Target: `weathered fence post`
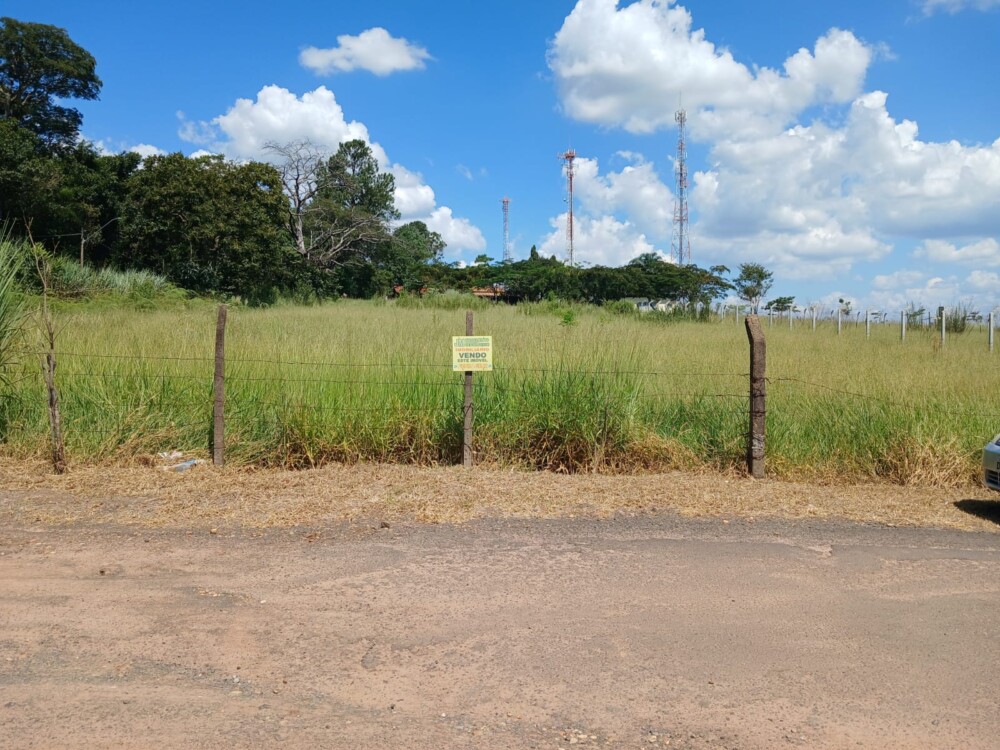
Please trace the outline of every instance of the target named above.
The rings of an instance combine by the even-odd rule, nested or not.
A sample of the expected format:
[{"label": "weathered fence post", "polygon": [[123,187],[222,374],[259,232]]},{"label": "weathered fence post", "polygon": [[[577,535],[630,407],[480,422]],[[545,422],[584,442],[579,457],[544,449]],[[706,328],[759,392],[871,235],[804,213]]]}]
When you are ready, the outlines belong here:
[{"label": "weathered fence post", "polygon": [[[59,394],[55,383],[56,361],[54,341],[50,338],[49,348],[43,361],[43,369],[48,395],[48,401],[52,446],[52,460],[55,473],[62,474],[66,472],[65,448],[63,439],[59,403]],[[50,328],[50,337],[53,332]]]},{"label": "weathered fence post", "polygon": [[51,268],[48,262],[36,255],[36,267],[43,286],[42,307],[42,320],[45,329],[47,348],[42,366],[48,397],[48,405],[52,445],[52,456],[53,468],[56,474],[64,474],[67,468],[59,402],[59,395],[55,379],[57,365],[55,346],[56,329],[48,303],[48,296]]},{"label": "weathered fence post", "polygon": [[942,349],[945,345],[946,341],[946,317],[945,308],[943,306],[939,307],[940,327],[940,342]]},{"label": "weathered fence post", "polygon": [[812,329],[815,333],[817,326],[817,318],[818,310],[815,304],[812,309]]},{"label": "weathered fence post", "polygon": [[765,477],[766,386],[766,345],[763,329],[756,314],[746,317],[745,323],[750,347],[750,417],[747,453],[747,464],[750,475],[759,479]]},{"label": "weathered fence post", "polygon": [[907,315],[905,310],[901,312],[900,318],[901,334],[901,341],[905,341],[906,335]]},{"label": "weathered fence post", "polygon": [[224,427],[225,383],[225,332],[227,317],[227,306],[223,304],[219,306],[216,331],[214,380],[213,385],[214,398],[213,409],[213,437],[212,442],[213,464],[217,466],[224,466],[224,445],[225,431]]},{"label": "weathered fence post", "polygon": [[866,320],[866,339],[870,339],[871,333],[871,328],[870,311],[866,310],[865,312]]},{"label": "weathered fence post", "polygon": [[842,331],[842,309],[838,307],[837,316],[837,334],[840,335]]},{"label": "weathered fence post", "polygon": [[[463,409],[464,419],[463,446],[463,466],[470,469],[473,465],[473,373],[465,370],[464,377],[464,405]],[[473,336],[473,311],[466,311],[466,336]]]},{"label": "weathered fence post", "polygon": [[991,311],[989,314],[989,332],[988,336],[989,346],[989,351],[992,353],[994,350],[994,336],[995,316],[995,312]]}]

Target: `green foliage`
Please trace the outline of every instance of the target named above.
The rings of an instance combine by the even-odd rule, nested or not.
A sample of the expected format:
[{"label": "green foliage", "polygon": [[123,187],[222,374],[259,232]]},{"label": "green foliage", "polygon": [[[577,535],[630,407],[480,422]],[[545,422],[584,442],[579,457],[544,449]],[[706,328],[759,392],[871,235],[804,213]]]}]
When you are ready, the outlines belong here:
[{"label": "green foliage", "polygon": [[[494,336],[495,372],[476,376],[476,459],[485,464],[569,471],[692,468],[741,471],[746,447],[747,342],[743,327],[728,322],[708,325],[679,320],[661,326],[653,313],[619,317],[596,307],[545,300],[516,307],[488,303],[476,316],[476,331]],[[464,299],[451,308],[411,307],[401,300],[382,304],[349,301],[330,307],[233,308],[227,347],[227,459],[235,464],[307,466],[333,461],[374,460],[432,464],[461,460],[462,378],[450,372],[450,336],[464,332]],[[995,434],[1000,398],[992,377],[996,364],[981,336],[955,336],[944,349],[936,348],[937,331],[915,331],[902,343],[894,326],[873,326],[871,339],[851,326],[837,337],[835,323],[824,321],[818,328],[777,326],[768,330],[768,375],[776,385],[768,394],[768,470],[774,477],[854,481],[874,478],[909,483],[971,483],[981,471],[981,445]],[[61,338],[86,357],[61,356],[59,374],[68,448],[74,461],[124,460],[165,450],[205,451],[210,422],[214,309],[197,307],[145,313],[87,307],[65,318]],[[41,454],[47,434],[46,398],[35,361],[24,360],[16,370],[3,455]],[[573,311],[573,325],[559,325],[568,309]],[[159,360],[165,351],[178,360]]]},{"label": "green foliage", "polygon": [[[316,191],[304,218],[304,234],[312,238],[306,254],[309,260],[320,267],[329,269],[368,264],[380,253],[391,240],[390,223],[399,217],[394,204],[394,177],[388,173],[381,173],[370,147],[363,141],[353,140],[341,144],[336,153],[316,169]],[[359,279],[345,280],[344,286],[358,286]],[[364,281],[370,285],[375,281],[372,275]]]},{"label": "green foliage", "polygon": [[215,155],[191,159],[179,154],[148,157],[143,168],[129,178],[127,199],[121,220],[122,245],[118,258],[120,265],[155,271],[180,286],[201,293],[215,292],[238,296],[253,305],[274,302],[281,286],[293,286],[287,272],[294,254],[282,229],[285,208],[278,175],[272,166],[254,162],[235,164]]},{"label": "green foliage", "polygon": [[543,258],[536,252],[526,260],[497,265],[481,265],[465,268],[444,267],[439,270],[438,283],[459,288],[484,287],[493,286],[502,291],[501,297],[508,301],[538,301],[548,297],[599,304],[628,297],[646,297],[658,300],[668,300],[690,310],[705,307],[714,299],[722,295],[731,285],[713,272],[691,265],[682,267],[666,262],[656,254],[648,254],[638,257],[625,266],[617,268],[598,266],[583,268],[570,267],[554,258]]},{"label": "green foliage", "polygon": [[794,296],[782,296],[769,301],[764,309],[776,312],[786,312],[792,309],[794,305]]},{"label": "green foliage", "polygon": [[767,295],[773,283],[773,273],[769,271],[762,265],[758,263],[744,263],[739,266],[740,273],[733,281],[733,286],[739,298],[750,304],[753,314],[758,313],[761,300]]},{"label": "green foliage", "polygon": [[615,300],[604,303],[603,309],[615,315],[634,316],[638,316],[639,312],[635,304],[626,300]]},{"label": "green foliage", "polygon": [[[963,333],[968,329],[970,319],[975,313],[968,305],[960,304],[950,308],[943,308],[945,319],[945,332],[958,334]],[[940,325],[940,316],[941,312],[939,309],[938,325]]]},{"label": "green foliage", "polygon": [[432,309],[453,311],[464,310],[484,310],[493,307],[494,303],[471,294],[449,290],[441,293],[432,291],[422,295],[410,294],[404,294],[398,297],[394,303],[397,307],[408,309]]},{"label": "green foliage", "polygon": [[88,261],[102,263],[108,259],[118,238],[118,218],[125,195],[128,177],[138,168],[140,157],[134,152],[111,156],[98,154],[91,144],[84,142],[64,147],[54,154],[45,150],[40,138],[11,120],[0,120],[0,219],[10,222],[12,230],[25,237],[29,228],[33,238],[51,250],[80,258],[81,250]]},{"label": "green foliage", "polygon": [[47,146],[69,146],[76,138],[83,118],[78,111],[60,103],[68,99],[92,100],[97,98],[102,84],[96,73],[96,63],[92,55],[72,41],[65,30],[54,26],[20,21],[4,16],[0,21],[0,118],[12,121],[36,134]]},{"label": "green foliage", "polygon": [[[1,233],[0,238],[0,385],[5,386],[5,390],[11,386],[11,375],[19,360],[22,331],[26,315],[25,299],[19,283],[19,277],[25,265],[28,250],[23,242],[11,240],[7,233]],[[0,400],[6,399],[7,394],[0,394]],[[4,425],[0,423],[0,434],[2,434]],[[5,405],[0,406],[6,414]]]},{"label": "green foliage", "polygon": [[445,244],[439,234],[428,229],[424,222],[414,221],[398,227],[393,233],[391,239],[380,246],[378,252],[374,253],[371,260],[376,267],[375,281],[376,293],[383,295],[389,294],[399,287],[408,292],[421,292],[430,282],[429,265],[438,261],[444,249]]},{"label": "green foliage", "polygon": [[67,258],[57,257],[51,263],[50,291],[55,297],[65,299],[90,299],[102,296],[115,296],[138,303],[152,303],[159,298],[180,298],[185,296],[183,291],[174,286],[166,278],[146,270],[127,270],[121,271],[110,268],[95,269],[89,265],[81,266],[76,262]]}]

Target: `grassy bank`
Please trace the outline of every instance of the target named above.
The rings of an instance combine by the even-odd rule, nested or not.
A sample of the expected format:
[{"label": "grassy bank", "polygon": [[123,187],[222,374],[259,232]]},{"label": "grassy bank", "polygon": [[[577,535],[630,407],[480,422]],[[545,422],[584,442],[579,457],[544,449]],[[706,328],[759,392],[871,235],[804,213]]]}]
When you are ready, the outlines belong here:
[{"label": "grassy bank", "polygon": [[[732,320],[707,324],[645,320],[582,307],[499,306],[476,310],[476,332],[494,335],[496,372],[476,376],[476,441],[480,463],[563,471],[740,470],[745,442],[748,355],[745,331]],[[303,467],[338,461],[369,460],[448,465],[461,457],[462,376],[450,370],[450,337],[464,332],[464,310],[388,303],[340,302],[324,306],[231,311],[227,340],[227,456],[230,461],[257,465]],[[892,326],[875,326],[869,341],[862,327],[847,327],[839,338],[830,324],[790,330],[778,324],[768,329],[768,462],[774,476],[844,481],[878,477],[899,483],[958,485],[976,481],[981,446],[1000,429],[1000,390],[997,386],[997,356],[987,352],[985,331],[951,337],[943,349],[935,344],[935,333],[911,330],[903,344]],[[59,375],[68,454],[76,463],[131,459],[169,449],[206,451],[210,429],[214,310],[196,308],[170,311],[88,310],[60,313]],[[36,357],[25,358],[0,409],[3,454],[13,456],[42,455],[47,439],[46,402]]]}]

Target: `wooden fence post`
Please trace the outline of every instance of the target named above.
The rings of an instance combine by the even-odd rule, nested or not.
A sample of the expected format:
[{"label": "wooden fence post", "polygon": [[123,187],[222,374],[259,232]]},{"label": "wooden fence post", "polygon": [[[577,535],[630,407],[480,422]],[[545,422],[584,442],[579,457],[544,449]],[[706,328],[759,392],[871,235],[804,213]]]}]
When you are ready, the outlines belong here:
[{"label": "wooden fence post", "polygon": [[764,478],[765,474],[766,391],[766,345],[763,329],[756,314],[746,317],[745,324],[750,347],[750,416],[747,453],[748,470],[751,476],[758,479]]},{"label": "wooden fence post", "polygon": [[837,334],[840,335],[842,331],[842,309],[838,307],[837,316]]},{"label": "wooden fence post", "polygon": [[213,432],[212,449],[214,466],[224,466],[224,445],[225,431],[224,424],[225,386],[225,332],[227,317],[227,306],[223,304],[219,306],[216,333],[214,382],[213,387],[214,394],[213,415]]},{"label": "wooden fence post", "polygon": [[871,326],[870,311],[866,310],[865,314],[866,318],[866,339],[870,339],[871,333]]},{"label": "wooden fence post", "polygon": [[900,316],[901,334],[901,341],[905,342],[906,334],[907,316],[906,311],[902,311]]},{"label": "wooden fence post", "polygon": [[52,445],[52,457],[53,467],[56,474],[63,474],[66,470],[65,449],[62,432],[58,390],[55,383],[56,361],[54,343],[50,338],[50,348],[46,353],[43,362],[43,369],[48,395],[48,403]]},{"label": "wooden fence post", "polygon": [[[464,373],[464,405],[463,409],[464,419],[463,446],[463,466],[470,469],[473,465],[473,374],[470,370]],[[473,336],[473,311],[466,311],[466,336]]]},{"label": "wooden fence post", "polygon": [[991,311],[989,314],[989,335],[988,333],[989,351],[992,353],[994,350],[994,336],[995,316],[995,312]]},{"label": "wooden fence post", "polygon": [[940,342],[942,349],[945,345],[946,341],[946,316],[945,307],[939,307],[940,329]]}]

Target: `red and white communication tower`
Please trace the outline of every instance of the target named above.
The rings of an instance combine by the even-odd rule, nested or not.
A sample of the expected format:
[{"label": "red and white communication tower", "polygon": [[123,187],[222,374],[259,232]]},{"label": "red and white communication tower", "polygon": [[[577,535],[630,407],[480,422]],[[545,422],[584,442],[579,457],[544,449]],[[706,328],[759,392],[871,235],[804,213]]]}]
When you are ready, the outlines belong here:
[{"label": "red and white communication tower", "polygon": [[676,182],[676,192],[674,216],[672,246],[672,255],[679,265],[691,264],[691,252],[688,228],[688,201],[687,197],[688,181],[685,132],[686,122],[686,112],[683,108],[675,112],[675,120],[678,125],[678,137],[677,156],[675,164]]},{"label": "red and white communication tower", "polygon": [[512,260],[510,241],[509,218],[509,214],[510,198],[505,196],[502,200],[503,224],[503,263],[510,263]]},{"label": "red and white communication tower", "polygon": [[575,150],[571,149],[558,157],[566,163],[566,172],[568,184],[567,199],[568,208],[567,225],[567,257],[569,265],[574,265],[574,183],[575,169],[574,162],[577,156]]}]

